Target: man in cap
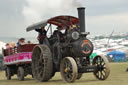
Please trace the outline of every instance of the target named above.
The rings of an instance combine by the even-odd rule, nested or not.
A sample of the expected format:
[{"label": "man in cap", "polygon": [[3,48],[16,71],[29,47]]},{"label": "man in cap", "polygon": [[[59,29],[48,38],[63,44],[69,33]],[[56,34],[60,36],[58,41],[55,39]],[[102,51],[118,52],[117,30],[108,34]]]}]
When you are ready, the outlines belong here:
[{"label": "man in cap", "polygon": [[18,46],[26,44],[25,42],[25,38],[20,38],[18,41],[17,46],[18,48]]},{"label": "man in cap", "polygon": [[35,29],[35,32],[36,30],[39,34],[37,38],[40,44],[43,44],[43,41],[46,36],[46,32],[47,33],[44,28],[44,27],[44,26],[40,28],[42,29]]}]

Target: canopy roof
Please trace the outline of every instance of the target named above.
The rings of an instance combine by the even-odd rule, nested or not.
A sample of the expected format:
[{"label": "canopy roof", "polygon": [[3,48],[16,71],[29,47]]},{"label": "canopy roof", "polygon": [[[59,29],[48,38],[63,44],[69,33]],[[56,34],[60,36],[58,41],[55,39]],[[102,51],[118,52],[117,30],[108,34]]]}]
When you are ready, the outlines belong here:
[{"label": "canopy roof", "polygon": [[79,19],[75,17],[71,16],[57,16],[52,18],[51,18],[47,20],[39,22],[29,26],[30,27],[27,27],[26,31],[30,31],[36,29],[40,27],[48,25],[47,24],[47,23],[56,25],[57,26],[63,26],[68,25],[69,26],[75,24],[77,24],[79,21]]}]

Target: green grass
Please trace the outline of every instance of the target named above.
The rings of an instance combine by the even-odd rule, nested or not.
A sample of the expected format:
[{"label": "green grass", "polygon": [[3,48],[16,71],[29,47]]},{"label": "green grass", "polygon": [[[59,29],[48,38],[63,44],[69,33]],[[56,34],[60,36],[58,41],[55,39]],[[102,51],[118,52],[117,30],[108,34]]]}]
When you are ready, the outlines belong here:
[{"label": "green grass", "polygon": [[13,76],[12,79],[13,80],[6,80],[6,78],[4,74],[4,72],[0,72],[0,85],[128,85],[128,72],[126,72],[126,68],[128,68],[128,63],[110,63],[110,68],[111,70],[110,75],[108,79],[104,81],[97,80],[93,75],[92,73],[85,73],[81,79],[80,80],[76,80],[76,82],[74,83],[65,83],[62,79],[60,75],[60,73],[56,73],[56,74],[50,81],[46,82],[39,82],[31,78],[31,76],[27,76],[24,81],[19,81],[17,80],[17,76]]}]

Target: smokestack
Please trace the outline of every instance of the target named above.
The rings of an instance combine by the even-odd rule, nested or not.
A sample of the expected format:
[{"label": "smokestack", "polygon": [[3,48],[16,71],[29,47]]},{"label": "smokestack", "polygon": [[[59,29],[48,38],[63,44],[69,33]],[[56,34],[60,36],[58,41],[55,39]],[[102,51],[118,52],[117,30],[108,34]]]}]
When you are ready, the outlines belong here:
[{"label": "smokestack", "polygon": [[80,29],[81,34],[85,34],[86,33],[85,26],[85,8],[84,7],[80,7],[76,9],[78,9],[78,15],[79,19]]}]

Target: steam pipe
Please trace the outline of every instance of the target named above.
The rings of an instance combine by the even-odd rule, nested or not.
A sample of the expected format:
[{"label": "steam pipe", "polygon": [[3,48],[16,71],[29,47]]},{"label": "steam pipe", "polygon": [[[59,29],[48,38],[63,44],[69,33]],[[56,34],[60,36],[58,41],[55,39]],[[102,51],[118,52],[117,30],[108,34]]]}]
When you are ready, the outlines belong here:
[{"label": "steam pipe", "polygon": [[84,7],[80,7],[76,9],[78,9],[78,15],[79,19],[80,29],[81,34],[85,34],[86,33],[85,24],[85,8]]}]

